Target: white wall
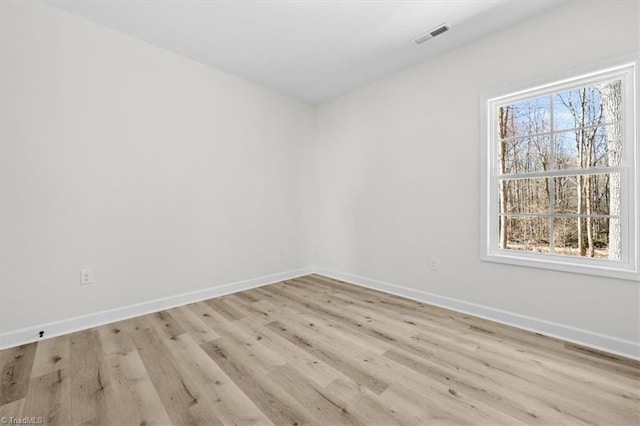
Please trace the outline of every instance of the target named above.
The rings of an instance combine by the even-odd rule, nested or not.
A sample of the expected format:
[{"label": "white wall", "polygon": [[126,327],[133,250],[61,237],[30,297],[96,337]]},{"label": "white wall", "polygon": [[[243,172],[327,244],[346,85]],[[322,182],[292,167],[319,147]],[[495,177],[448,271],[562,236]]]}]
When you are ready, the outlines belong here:
[{"label": "white wall", "polygon": [[[318,135],[320,146],[320,213],[318,265],[328,269],[403,286],[636,342],[640,340],[638,283],[619,280],[486,263],[480,262],[480,96],[568,71],[639,51],[639,2],[570,2],[557,8],[400,73],[396,74],[320,106],[318,110]],[[440,271],[429,271],[428,262],[433,255],[441,259]]]},{"label": "white wall", "polygon": [[[314,108],[266,89],[73,16],[52,7],[34,2],[2,2],[1,39],[1,237],[0,333],[16,329],[311,265],[312,255],[309,218],[308,153],[314,129]],[[97,281],[94,285],[79,286],[79,268],[92,266]]]}]

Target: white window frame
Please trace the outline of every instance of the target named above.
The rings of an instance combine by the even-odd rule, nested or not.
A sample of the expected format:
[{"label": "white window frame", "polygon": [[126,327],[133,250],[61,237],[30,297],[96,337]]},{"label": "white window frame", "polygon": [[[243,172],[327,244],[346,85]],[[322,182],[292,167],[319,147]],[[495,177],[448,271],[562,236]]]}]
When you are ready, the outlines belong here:
[{"label": "white window frame", "polygon": [[[593,275],[640,281],[639,254],[640,237],[638,236],[640,208],[638,191],[640,187],[639,172],[640,158],[637,135],[638,109],[638,57],[615,64],[580,72],[575,72],[563,79],[528,85],[482,98],[483,151],[481,168],[482,172],[481,184],[482,188],[481,260],[485,261]],[[621,217],[622,257],[620,261],[553,254],[519,251],[499,248],[498,209],[499,183],[497,113],[498,106],[547,95],[616,78],[622,79],[623,103],[623,149],[621,166],[609,170],[621,173]],[[528,177],[536,173],[526,173]]]}]

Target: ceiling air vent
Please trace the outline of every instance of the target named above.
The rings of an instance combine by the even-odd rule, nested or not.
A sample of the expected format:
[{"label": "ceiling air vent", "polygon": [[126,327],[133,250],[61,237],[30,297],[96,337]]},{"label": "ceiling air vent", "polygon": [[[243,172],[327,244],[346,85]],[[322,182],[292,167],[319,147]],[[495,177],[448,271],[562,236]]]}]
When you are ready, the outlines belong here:
[{"label": "ceiling air vent", "polygon": [[418,46],[431,39],[449,30],[448,24],[444,23],[433,29],[414,38],[412,41],[416,46]]}]

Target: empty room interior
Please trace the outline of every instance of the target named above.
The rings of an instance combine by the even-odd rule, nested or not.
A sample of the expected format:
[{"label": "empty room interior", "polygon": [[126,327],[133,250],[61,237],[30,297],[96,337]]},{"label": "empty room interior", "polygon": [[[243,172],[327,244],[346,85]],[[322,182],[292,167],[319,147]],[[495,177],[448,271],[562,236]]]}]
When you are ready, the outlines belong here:
[{"label": "empty room interior", "polygon": [[640,425],[640,180],[639,111],[640,1],[507,0],[413,1],[396,0],[70,1],[0,0],[0,424],[85,425]]}]

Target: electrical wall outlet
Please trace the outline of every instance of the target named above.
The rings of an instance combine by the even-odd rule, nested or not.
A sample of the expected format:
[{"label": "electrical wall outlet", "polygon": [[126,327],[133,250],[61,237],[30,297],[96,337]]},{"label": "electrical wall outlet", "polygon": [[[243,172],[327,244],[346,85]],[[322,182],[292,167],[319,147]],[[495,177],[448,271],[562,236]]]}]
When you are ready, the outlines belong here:
[{"label": "electrical wall outlet", "polygon": [[80,284],[84,285],[85,284],[89,284],[94,283],[94,277],[92,269],[86,268],[88,269],[81,269],[80,272]]},{"label": "electrical wall outlet", "polygon": [[433,270],[438,270],[439,266],[439,259],[434,257],[432,257],[430,261],[430,269]]}]

